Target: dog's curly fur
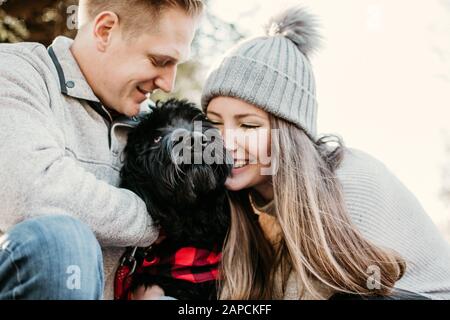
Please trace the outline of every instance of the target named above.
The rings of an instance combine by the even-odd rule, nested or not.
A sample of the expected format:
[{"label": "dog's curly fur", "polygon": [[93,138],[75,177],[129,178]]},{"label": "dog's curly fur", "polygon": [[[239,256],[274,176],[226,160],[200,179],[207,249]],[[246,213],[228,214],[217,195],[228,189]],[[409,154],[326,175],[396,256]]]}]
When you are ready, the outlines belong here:
[{"label": "dog's curly fur", "polygon": [[[121,174],[122,181],[121,187],[131,190],[143,199],[151,216],[164,232],[171,244],[178,247],[193,246],[197,248],[212,249],[214,245],[222,247],[230,222],[229,205],[224,185],[226,178],[230,175],[232,166],[219,132],[196,105],[188,102],[173,99],[163,103],[159,102],[150,114],[142,117],[140,124],[130,132],[125,152],[124,164]],[[180,299],[214,299],[216,294],[216,283],[193,284],[186,281],[142,274],[134,278],[133,287],[158,285],[164,290],[165,294]],[[204,160],[199,164],[178,163],[181,156],[174,151],[178,143],[186,143],[186,134],[190,139],[191,147],[200,142],[202,152],[213,143],[219,143],[219,148],[215,147],[214,159],[219,160],[207,165]],[[194,121],[200,121],[202,133],[199,135],[194,132]],[[210,130],[216,130],[215,140],[202,134]],[[192,147],[192,160],[198,150]],[[180,141],[180,133],[184,138]]]}]

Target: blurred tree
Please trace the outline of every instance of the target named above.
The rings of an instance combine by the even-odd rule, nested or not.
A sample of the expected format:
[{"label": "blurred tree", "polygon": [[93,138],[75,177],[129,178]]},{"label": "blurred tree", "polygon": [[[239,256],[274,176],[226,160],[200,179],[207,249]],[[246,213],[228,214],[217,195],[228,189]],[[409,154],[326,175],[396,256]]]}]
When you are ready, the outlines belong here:
[{"label": "blurred tree", "polygon": [[[73,14],[72,6],[77,4],[78,0],[0,0],[0,42],[12,42],[28,41],[39,42],[48,46],[56,36],[63,35],[73,38],[77,30],[70,28],[71,24],[69,20]],[[211,57],[223,52],[234,43],[243,37],[234,25],[225,22],[207,11],[205,17],[194,41],[192,53],[193,59],[179,68],[175,92],[171,96],[157,92],[152,99],[166,99],[170,97],[183,97],[198,102],[200,96],[205,70],[211,62]],[[207,3],[211,0],[203,0]]]},{"label": "blurred tree", "polygon": [[76,30],[70,30],[67,26],[68,8],[72,5],[76,5],[78,0],[42,0],[38,1],[26,0],[0,0],[4,2],[0,7],[0,42],[9,42],[30,41],[43,43],[44,45],[48,46],[57,35],[65,35],[71,37],[75,36]]}]

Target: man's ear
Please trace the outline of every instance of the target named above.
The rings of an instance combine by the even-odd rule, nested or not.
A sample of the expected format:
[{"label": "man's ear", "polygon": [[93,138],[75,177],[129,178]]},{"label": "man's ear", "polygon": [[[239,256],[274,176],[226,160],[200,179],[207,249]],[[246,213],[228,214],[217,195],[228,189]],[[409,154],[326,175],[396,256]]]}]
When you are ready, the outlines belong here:
[{"label": "man's ear", "polygon": [[106,51],[107,47],[111,44],[113,32],[119,28],[119,18],[117,14],[113,12],[109,11],[104,11],[97,16],[94,22],[94,37],[96,41],[96,45],[98,50],[102,52]]}]

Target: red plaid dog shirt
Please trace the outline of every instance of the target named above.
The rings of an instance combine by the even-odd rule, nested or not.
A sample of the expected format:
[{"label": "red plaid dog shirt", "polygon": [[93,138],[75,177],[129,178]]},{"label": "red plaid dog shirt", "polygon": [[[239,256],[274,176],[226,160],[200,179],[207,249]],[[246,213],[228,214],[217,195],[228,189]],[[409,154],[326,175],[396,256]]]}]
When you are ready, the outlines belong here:
[{"label": "red plaid dog shirt", "polygon": [[[130,290],[133,274],[137,274],[146,273],[152,275],[164,276],[193,283],[201,283],[211,281],[215,281],[219,279],[218,267],[221,259],[221,252],[217,250],[217,247],[212,250],[192,247],[173,248],[168,242],[164,242],[152,248],[142,261],[133,260],[134,256],[129,261],[134,265],[121,264],[116,273],[115,284],[115,292],[114,296],[116,300],[128,300],[131,294]],[[134,253],[137,251],[135,247]],[[126,256],[123,261],[126,261]]]}]

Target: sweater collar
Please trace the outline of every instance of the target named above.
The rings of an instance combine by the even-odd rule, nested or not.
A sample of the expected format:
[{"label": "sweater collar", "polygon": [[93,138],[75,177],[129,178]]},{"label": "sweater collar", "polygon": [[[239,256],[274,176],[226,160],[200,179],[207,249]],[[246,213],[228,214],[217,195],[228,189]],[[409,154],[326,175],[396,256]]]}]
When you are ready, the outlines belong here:
[{"label": "sweater collar", "polygon": [[82,72],[70,49],[73,43],[73,40],[59,35],[48,48],[49,54],[56,68],[58,74],[61,91],[64,94],[79,99],[81,99],[98,103],[100,102],[92,90]]},{"label": "sweater collar", "polygon": [[250,202],[254,209],[259,213],[264,213],[273,216],[275,216],[275,201],[273,200],[269,202],[262,197],[258,192],[254,191],[250,191],[249,196]]}]

